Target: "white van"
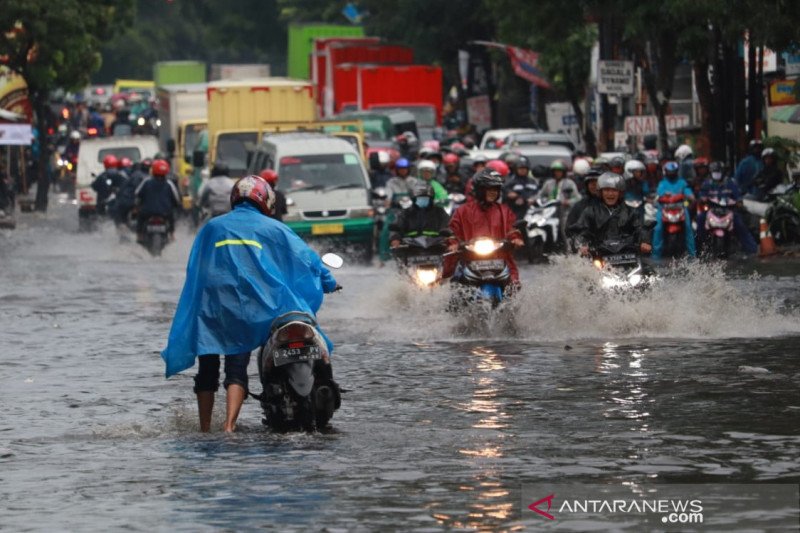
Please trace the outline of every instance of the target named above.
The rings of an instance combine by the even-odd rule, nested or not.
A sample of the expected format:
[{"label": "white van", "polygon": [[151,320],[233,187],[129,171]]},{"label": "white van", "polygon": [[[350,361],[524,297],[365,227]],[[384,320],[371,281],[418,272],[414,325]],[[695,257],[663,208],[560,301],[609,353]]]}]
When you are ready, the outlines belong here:
[{"label": "white van", "polygon": [[260,144],[250,156],[249,174],[258,174],[262,169],[275,169],[279,176],[277,188],[286,195],[288,213],[282,220],[303,239],[331,238],[357,245],[365,259],[371,259],[374,222],[370,198],[370,184],[368,174],[359,153],[350,142],[338,137],[317,133],[300,133],[266,134]]},{"label": "white van", "polygon": [[76,195],[79,207],[79,217],[96,210],[96,194],[91,185],[97,175],[104,171],[103,160],[107,155],[113,155],[120,159],[126,157],[136,163],[147,158],[151,158],[159,151],[158,140],[153,136],[125,136],[119,137],[114,136],[110,137],[83,139],[80,144],[76,174]]}]

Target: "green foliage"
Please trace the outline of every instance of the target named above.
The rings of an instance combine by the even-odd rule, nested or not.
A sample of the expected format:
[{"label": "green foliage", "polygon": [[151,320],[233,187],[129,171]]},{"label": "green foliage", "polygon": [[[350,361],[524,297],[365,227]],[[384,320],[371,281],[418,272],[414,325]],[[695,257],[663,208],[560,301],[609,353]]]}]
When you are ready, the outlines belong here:
[{"label": "green foliage", "polygon": [[26,0],[19,2],[6,2],[0,13],[0,26],[4,31],[0,36],[0,56],[8,56],[8,66],[25,78],[32,96],[37,98],[58,87],[73,89],[84,86],[88,83],[90,74],[100,65],[99,49],[102,41],[132,14],[131,8],[132,0]]},{"label": "green foliage", "polygon": [[787,165],[794,167],[800,166],[800,143],[792,139],[776,136],[770,136],[763,139],[763,144],[765,148],[773,148],[776,153],[776,157],[779,163],[782,168]]},{"label": "green foliage", "polygon": [[175,60],[198,60],[210,63],[270,63],[274,72],[281,72],[285,65],[286,43],[286,25],[280,20],[277,0],[203,0],[189,1],[137,0],[134,20],[115,36],[103,50],[104,64],[95,77],[96,82],[112,83],[116,78],[151,79],[153,64],[158,61]]}]

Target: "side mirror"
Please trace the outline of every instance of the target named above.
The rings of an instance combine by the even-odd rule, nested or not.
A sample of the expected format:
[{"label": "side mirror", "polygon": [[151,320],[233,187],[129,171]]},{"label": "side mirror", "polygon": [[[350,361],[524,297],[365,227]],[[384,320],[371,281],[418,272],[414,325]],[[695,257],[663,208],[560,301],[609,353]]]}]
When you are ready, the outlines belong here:
[{"label": "side mirror", "polygon": [[171,138],[166,141],[166,148],[168,153],[171,159],[173,157],[176,149],[176,144],[174,139]]},{"label": "side mirror", "polygon": [[192,155],[192,159],[191,162],[193,167],[205,167],[205,156],[206,156],[205,152],[199,150],[195,150]]},{"label": "side mirror", "polygon": [[325,253],[321,258],[322,262],[327,266],[331,268],[336,269],[341,268],[344,262],[342,257],[334,253]]}]

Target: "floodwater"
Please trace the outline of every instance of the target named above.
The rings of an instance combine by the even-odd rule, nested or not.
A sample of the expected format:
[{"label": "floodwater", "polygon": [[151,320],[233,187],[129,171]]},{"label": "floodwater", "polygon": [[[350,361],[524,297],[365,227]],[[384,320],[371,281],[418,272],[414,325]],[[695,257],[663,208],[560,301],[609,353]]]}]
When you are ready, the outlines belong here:
[{"label": "floodwater", "polygon": [[[593,268],[576,259],[563,259],[550,266],[523,266],[524,290],[508,314],[468,325],[445,314],[446,295],[412,290],[389,269],[348,266],[335,273],[345,291],[327,297],[319,321],[335,342],[334,373],[347,392],[329,433],[277,435],[263,428],[258,404],[250,399],[244,406],[237,435],[221,434],[219,412],[211,434],[199,434],[192,390],[193,370],[165,381],[160,357],[182,283],[192,236],[184,227],[162,257],[155,260],[134,244],[120,244],[110,225],[93,234],[79,234],[73,206],[54,204],[47,216],[20,214],[17,231],[0,233],[0,530],[68,530],[205,531],[218,530],[518,530],[530,525],[520,508],[521,486],[533,483],[798,483],[800,479],[800,263],[779,259],[724,268],[691,264],[668,274],[651,292],[630,299],[593,290]],[[253,363],[250,382],[259,386]]]}]

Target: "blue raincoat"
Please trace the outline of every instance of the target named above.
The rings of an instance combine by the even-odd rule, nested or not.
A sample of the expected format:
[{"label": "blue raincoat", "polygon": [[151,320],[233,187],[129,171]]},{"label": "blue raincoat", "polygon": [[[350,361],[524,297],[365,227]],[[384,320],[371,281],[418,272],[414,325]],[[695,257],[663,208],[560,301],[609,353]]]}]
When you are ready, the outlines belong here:
[{"label": "blue raincoat", "polygon": [[[323,293],[334,291],[336,281],[315,252],[290,229],[282,223],[265,216],[253,205],[245,202],[237,205],[230,213],[211,219],[197,235],[189,259],[185,284],[175,314],[166,348],[161,354],[166,364],[166,378],[191,367],[197,356],[209,354],[237,354],[251,351],[266,343],[273,319],[288,312],[300,311],[315,315],[322,303]],[[333,347],[329,339],[323,334],[331,352]]]}]

